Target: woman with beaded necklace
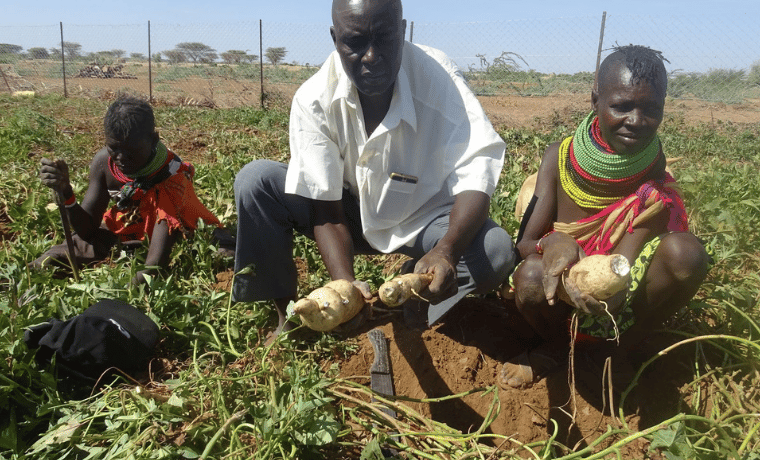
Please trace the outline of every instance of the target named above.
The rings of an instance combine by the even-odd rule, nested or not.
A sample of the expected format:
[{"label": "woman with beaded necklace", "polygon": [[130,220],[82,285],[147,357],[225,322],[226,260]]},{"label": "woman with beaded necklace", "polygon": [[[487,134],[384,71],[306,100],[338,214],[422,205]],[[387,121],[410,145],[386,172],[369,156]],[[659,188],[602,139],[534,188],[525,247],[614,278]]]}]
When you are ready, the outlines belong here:
[{"label": "woman with beaded necklace", "polygon": [[[572,136],[547,148],[542,159],[532,200],[523,217],[517,248],[522,261],[511,278],[517,309],[534,331],[541,344],[504,364],[499,381],[504,387],[527,388],[566,361],[572,340],[589,345],[585,355],[598,365],[600,360],[613,355],[626,361],[649,332],[659,326],[692,298],[708,271],[709,257],[701,242],[688,231],[686,212],[675,180],[666,170],[666,161],[657,132],[663,116],[668,76],[660,52],[641,46],[630,45],[616,48],[601,64],[592,96],[593,112],[586,117]],[[563,272],[588,255],[614,253],[625,255],[632,267],[632,282],[630,287],[602,303],[580,292],[571,281],[565,282],[565,289],[572,300],[572,305],[557,299],[557,290]],[[579,312],[578,328],[571,335],[570,320],[575,309]]]}]

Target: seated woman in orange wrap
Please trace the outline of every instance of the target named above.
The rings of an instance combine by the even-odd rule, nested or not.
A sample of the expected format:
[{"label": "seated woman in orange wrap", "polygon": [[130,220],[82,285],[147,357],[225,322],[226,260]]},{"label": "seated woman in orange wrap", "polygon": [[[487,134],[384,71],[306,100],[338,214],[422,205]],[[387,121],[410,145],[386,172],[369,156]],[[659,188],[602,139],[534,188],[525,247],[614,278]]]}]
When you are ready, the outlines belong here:
[{"label": "seated woman in orange wrap", "polygon": [[[688,232],[687,217],[677,183],[666,170],[666,161],[657,132],[663,116],[667,84],[667,76],[661,53],[645,47],[632,45],[617,48],[601,64],[592,97],[593,112],[586,117],[572,136],[547,148],[539,168],[534,195],[523,219],[517,245],[522,261],[512,276],[516,307],[544,343],[504,364],[501,373],[501,384],[519,389],[529,386],[568,357],[570,338],[569,318],[575,309],[580,312],[578,337],[584,336],[591,345],[586,354],[599,364],[599,356],[616,355],[625,359],[647,333],[659,326],[692,298],[707,273],[709,258],[704,247],[694,235]],[[629,288],[602,303],[580,292],[570,280],[564,285],[573,305],[557,299],[557,288],[563,272],[585,256],[599,253],[624,255],[632,267],[632,282]]]},{"label": "seated woman in orange wrap", "polygon": [[[148,102],[133,97],[123,96],[116,100],[108,109],[104,119],[106,145],[96,153],[90,165],[89,184],[80,206],[77,202],[69,178],[68,166],[64,160],[42,159],[40,173],[41,182],[62,195],[74,233],[74,241],[76,263],[88,263],[106,258],[115,242],[141,241],[148,237],[150,241],[144,269],[138,271],[132,280],[133,284],[143,282],[145,274],[153,273],[156,267],[167,267],[172,247],[179,235],[191,236],[199,218],[210,224],[221,227],[219,220],[201,204],[195,193],[192,180],[195,170],[162,144],[156,131],[153,111]],[[67,259],[66,244],[56,245],[29,265],[38,269]]]}]

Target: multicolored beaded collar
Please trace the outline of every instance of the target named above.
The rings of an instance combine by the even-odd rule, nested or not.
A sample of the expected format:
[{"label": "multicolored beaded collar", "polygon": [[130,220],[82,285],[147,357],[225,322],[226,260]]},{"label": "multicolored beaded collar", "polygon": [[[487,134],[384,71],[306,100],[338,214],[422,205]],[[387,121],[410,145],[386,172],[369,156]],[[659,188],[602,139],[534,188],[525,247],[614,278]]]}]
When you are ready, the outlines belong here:
[{"label": "multicolored beaded collar", "polygon": [[582,208],[600,210],[634,193],[641,183],[653,179],[662,177],[666,164],[659,137],[655,136],[651,143],[640,152],[634,155],[620,155],[614,152],[602,138],[598,123],[598,119],[592,111],[581,123],[577,129],[574,136],[566,138],[561,144],[559,150],[559,173],[561,185],[570,198]]}]

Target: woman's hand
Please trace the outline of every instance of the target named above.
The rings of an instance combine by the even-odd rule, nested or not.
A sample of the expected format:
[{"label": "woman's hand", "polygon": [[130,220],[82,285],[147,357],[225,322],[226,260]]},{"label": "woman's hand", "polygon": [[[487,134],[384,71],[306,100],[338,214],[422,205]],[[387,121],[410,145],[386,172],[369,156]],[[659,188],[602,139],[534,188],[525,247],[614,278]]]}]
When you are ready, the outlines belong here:
[{"label": "woman's hand", "polygon": [[64,198],[68,198],[73,192],[70,183],[69,169],[67,163],[62,159],[52,160],[42,157],[40,171],[40,179],[43,184],[61,194]]},{"label": "woman's hand", "polygon": [[574,238],[565,233],[556,231],[539,240],[543,252],[542,259],[544,272],[543,277],[543,283],[545,295],[547,300],[550,305],[554,305],[557,299],[557,288],[562,276],[563,272],[582,259],[586,257],[584,250],[578,244]]}]

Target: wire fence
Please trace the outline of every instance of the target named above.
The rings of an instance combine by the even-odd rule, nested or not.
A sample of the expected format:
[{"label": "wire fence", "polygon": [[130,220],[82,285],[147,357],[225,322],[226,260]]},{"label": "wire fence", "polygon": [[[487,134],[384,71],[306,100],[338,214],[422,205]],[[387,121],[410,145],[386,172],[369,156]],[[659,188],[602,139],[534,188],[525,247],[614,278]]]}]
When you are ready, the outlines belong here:
[{"label": "wire fence", "polygon": [[[148,20],[145,24],[103,25],[0,26],[0,91],[60,92],[67,95],[128,91],[171,103],[227,107],[243,105],[263,104],[266,95],[282,94],[288,97],[314,72],[334,48],[329,35],[329,24],[266,23],[262,21],[215,24],[151,24]],[[522,20],[466,23],[421,23],[408,21],[407,40],[437,48],[447,53],[465,73],[476,94],[537,96],[561,93],[588,93],[596,66],[614,44],[642,44],[664,52],[670,79],[668,92],[671,97],[735,103],[755,102],[760,96],[760,23],[738,14],[724,17],[686,16],[615,16],[602,13],[597,17],[545,18]]]}]

